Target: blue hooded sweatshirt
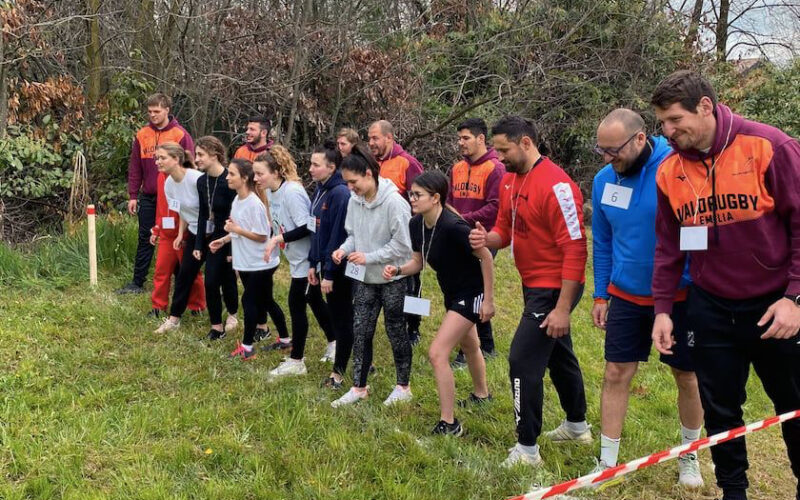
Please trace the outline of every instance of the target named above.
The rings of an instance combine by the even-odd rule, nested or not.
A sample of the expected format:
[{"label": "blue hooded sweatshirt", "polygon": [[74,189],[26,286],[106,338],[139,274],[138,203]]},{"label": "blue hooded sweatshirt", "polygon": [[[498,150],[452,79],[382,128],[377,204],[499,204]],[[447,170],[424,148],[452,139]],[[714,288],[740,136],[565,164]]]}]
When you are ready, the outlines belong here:
[{"label": "blue hooded sweatshirt", "polygon": [[320,263],[323,275],[327,279],[332,279],[332,274],[343,266],[333,263],[331,255],[344,241],[347,237],[344,227],[348,204],[351,194],[338,169],[324,184],[318,185],[311,199],[311,211],[316,220],[316,232],[312,234],[309,261],[312,268],[316,268]]},{"label": "blue hooded sweatshirt", "polygon": [[[656,175],[660,162],[672,151],[664,137],[650,137],[653,151],[639,172],[630,177],[618,176],[609,163],[594,178],[592,193],[593,213],[592,217],[593,261],[595,288],[594,298],[609,299],[608,287],[610,283],[623,292],[642,297],[652,297],[651,284],[654,265],[655,242],[655,221],[657,209],[657,196]],[[624,209],[600,203],[607,183],[625,186],[633,190],[628,208]],[[680,288],[685,288],[689,283],[688,273],[684,270]]]}]

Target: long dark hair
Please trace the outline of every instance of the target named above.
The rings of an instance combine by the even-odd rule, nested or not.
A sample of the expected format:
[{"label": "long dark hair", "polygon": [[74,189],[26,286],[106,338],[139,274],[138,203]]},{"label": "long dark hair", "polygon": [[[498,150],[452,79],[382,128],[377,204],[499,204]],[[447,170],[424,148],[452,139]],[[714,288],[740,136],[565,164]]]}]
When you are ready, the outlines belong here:
[{"label": "long dark hair", "polygon": [[439,170],[431,170],[423,173],[416,177],[411,185],[416,185],[423,189],[431,195],[438,194],[440,197],[440,202],[443,207],[460,216],[453,206],[447,203],[449,188],[449,178]]},{"label": "long dark hair", "polygon": [[312,154],[323,154],[327,162],[334,165],[336,170],[340,168],[343,159],[338,149],[334,140],[328,138],[323,145],[318,146],[313,150]]},{"label": "long dark hair", "polygon": [[367,146],[361,143],[354,145],[350,155],[342,159],[341,168],[352,172],[358,175],[365,176],[367,171],[371,172],[377,188],[379,179],[380,167],[376,159]]},{"label": "long dark hair", "polygon": [[236,167],[237,171],[241,177],[246,179],[246,184],[250,191],[255,193],[264,204],[267,204],[264,193],[259,190],[256,184],[254,174],[252,161],[241,158],[235,158],[230,161],[230,165]]}]

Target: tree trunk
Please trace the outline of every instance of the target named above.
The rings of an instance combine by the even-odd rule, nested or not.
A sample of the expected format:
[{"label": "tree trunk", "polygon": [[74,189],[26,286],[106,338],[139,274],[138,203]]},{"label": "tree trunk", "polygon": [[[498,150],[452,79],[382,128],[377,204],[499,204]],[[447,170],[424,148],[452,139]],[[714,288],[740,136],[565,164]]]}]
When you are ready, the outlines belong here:
[{"label": "tree trunk", "polygon": [[2,30],[0,30],[0,138],[4,138],[6,135],[6,130],[8,115],[7,75],[7,64],[5,64],[5,45]]},{"label": "tree trunk", "polygon": [[297,18],[296,28],[295,58],[291,73],[292,89],[291,102],[285,136],[283,139],[284,144],[289,147],[291,143],[299,98],[302,88],[301,76],[305,70],[307,55],[306,43],[303,40],[305,34],[306,24],[313,7],[312,0],[306,0],[301,4],[296,5],[300,12],[296,12]]},{"label": "tree trunk", "polygon": [[702,16],[702,12],[704,0],[695,0],[695,4],[692,13],[685,43],[686,47],[692,47],[697,41],[700,21]]},{"label": "tree trunk", "polygon": [[728,31],[729,27],[728,23],[730,7],[730,0],[720,0],[718,20],[716,28],[716,54],[718,62],[725,62],[727,55],[727,49]]},{"label": "tree trunk", "polygon": [[155,22],[155,0],[141,0],[139,9],[134,9],[131,14],[135,19],[136,38],[135,47],[140,53],[137,66],[138,69],[152,76],[156,74],[158,64],[154,59],[157,54],[157,50],[153,30],[153,26]]},{"label": "tree trunk", "polygon": [[101,2],[98,0],[86,0],[87,14],[87,24],[89,39],[86,48],[88,82],[87,83],[87,95],[89,104],[93,106],[96,105],[100,97],[102,86],[102,58],[98,16]]}]

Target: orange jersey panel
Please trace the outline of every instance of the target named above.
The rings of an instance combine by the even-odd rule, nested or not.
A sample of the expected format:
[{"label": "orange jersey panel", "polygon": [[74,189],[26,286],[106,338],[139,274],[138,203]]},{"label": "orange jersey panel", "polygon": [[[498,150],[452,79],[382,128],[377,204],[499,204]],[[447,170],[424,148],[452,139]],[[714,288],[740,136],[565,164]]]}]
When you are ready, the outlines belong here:
[{"label": "orange jersey panel", "polygon": [[452,170],[452,190],[454,198],[460,198],[484,200],[487,196],[485,191],[488,178],[495,168],[495,164],[490,160],[471,168],[465,160],[455,164]]},{"label": "orange jersey panel", "polygon": [[403,196],[408,190],[408,186],[406,186],[406,172],[410,163],[406,159],[400,156],[396,156],[392,158],[381,162],[379,175],[392,181]]},{"label": "orange jersey panel", "polygon": [[184,131],[179,127],[173,127],[163,131],[157,131],[150,127],[143,127],[136,135],[140,148],[140,157],[143,159],[153,159],[156,148],[160,145],[169,142],[174,142],[180,144],[185,135]]}]

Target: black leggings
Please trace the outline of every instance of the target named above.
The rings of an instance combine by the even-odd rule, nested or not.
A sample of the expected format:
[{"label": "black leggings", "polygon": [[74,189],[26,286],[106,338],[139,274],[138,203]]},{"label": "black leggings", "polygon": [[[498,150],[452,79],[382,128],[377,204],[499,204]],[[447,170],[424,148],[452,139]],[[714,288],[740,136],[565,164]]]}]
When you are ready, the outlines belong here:
[{"label": "black leggings", "polygon": [[238,291],[236,275],[228,259],[231,255],[231,244],[226,244],[215,253],[211,253],[207,248],[202,251],[206,256],[205,279],[205,288],[207,307],[211,325],[217,325],[222,323],[222,304],[223,298],[228,314],[235,315],[238,311]]},{"label": "black leggings", "polygon": [[268,312],[272,317],[281,337],[289,337],[284,314],[273,298],[273,276],[277,268],[258,271],[239,271],[239,276],[243,284],[242,306],[244,313],[244,330],[242,343],[246,345],[252,345],[257,325],[266,323]]},{"label": "black leggings", "polygon": [[328,342],[334,341],[329,310],[323,300],[319,286],[309,286],[308,279],[304,278],[292,278],[288,297],[289,309],[292,326],[292,351],[290,357],[296,360],[303,360],[309,325],[306,309],[307,303],[311,308],[312,312],[325,335]]},{"label": "black leggings", "polygon": [[194,282],[203,265],[205,258],[205,252],[199,261],[192,254],[194,248],[196,236],[188,230],[188,236],[183,242],[183,255],[176,279],[172,302],[170,309],[170,315],[180,318],[187,308],[190,293]]},{"label": "black leggings", "polygon": [[329,309],[336,343],[336,351],[333,369],[335,373],[344,376],[351,354],[353,346],[353,281],[344,275],[343,269],[332,274],[333,287],[331,292],[326,295],[327,305]]}]

